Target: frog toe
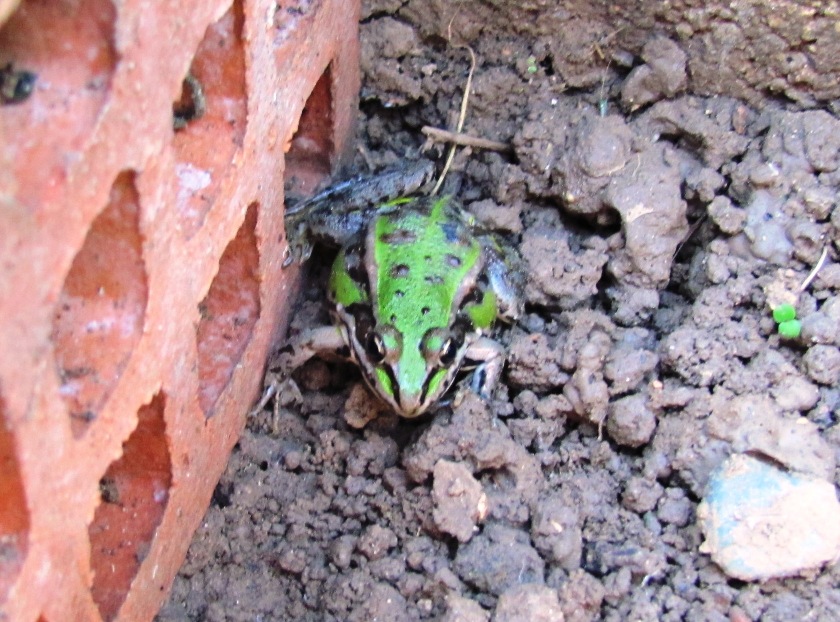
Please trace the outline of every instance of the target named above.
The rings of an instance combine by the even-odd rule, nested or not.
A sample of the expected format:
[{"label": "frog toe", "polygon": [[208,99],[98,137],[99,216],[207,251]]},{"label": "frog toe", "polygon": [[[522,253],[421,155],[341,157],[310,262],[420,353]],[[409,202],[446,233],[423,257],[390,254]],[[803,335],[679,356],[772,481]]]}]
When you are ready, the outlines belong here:
[{"label": "frog toe", "polygon": [[302,241],[298,242],[290,242],[283,254],[282,268],[286,268],[295,263],[301,264],[306,262],[312,254],[313,250],[313,245],[307,241]]},{"label": "frog toe", "polygon": [[473,373],[470,382],[470,387],[472,391],[485,401],[489,401],[492,396],[492,388],[487,381],[487,375],[483,365],[480,365]]}]

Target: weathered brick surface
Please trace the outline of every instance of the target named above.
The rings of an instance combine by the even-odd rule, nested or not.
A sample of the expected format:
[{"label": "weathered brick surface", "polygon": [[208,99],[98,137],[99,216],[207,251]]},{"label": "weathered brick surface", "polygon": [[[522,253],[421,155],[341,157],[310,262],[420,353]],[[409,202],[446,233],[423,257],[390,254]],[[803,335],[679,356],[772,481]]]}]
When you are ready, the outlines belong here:
[{"label": "weathered brick surface", "polygon": [[[284,322],[293,271],[280,269],[284,249],[282,218],[284,180],[308,184],[334,167],[346,147],[355,115],[358,85],[357,0],[273,2],[267,0],[166,2],[91,0],[43,2],[0,3],[0,65],[37,73],[34,93],[24,101],[0,106],[0,620],[150,620],[164,598],[258,390],[268,347]],[[189,70],[204,86],[207,113],[175,132],[171,114]]]}]

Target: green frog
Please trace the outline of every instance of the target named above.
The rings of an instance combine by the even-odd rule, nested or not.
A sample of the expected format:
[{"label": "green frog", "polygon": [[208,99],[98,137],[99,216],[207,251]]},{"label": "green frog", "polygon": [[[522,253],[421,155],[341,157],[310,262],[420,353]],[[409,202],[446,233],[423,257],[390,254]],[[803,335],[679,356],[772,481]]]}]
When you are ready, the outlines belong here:
[{"label": "green frog", "polygon": [[489,336],[496,320],[514,321],[521,312],[522,269],[520,256],[495,235],[480,229],[473,218],[450,196],[437,197],[422,193],[435,172],[432,162],[424,161],[371,178],[358,178],[332,187],[290,208],[285,217],[290,246],[286,265],[308,259],[316,242],[340,247],[329,277],[328,295],[335,324],[310,330],[294,338],[281,350],[275,366],[281,378],[315,355],[350,359],[356,363],[371,391],[400,416],[411,418],[425,413],[448,390],[460,369],[473,369],[471,388],[487,399],[500,378],[504,360],[504,348]]}]

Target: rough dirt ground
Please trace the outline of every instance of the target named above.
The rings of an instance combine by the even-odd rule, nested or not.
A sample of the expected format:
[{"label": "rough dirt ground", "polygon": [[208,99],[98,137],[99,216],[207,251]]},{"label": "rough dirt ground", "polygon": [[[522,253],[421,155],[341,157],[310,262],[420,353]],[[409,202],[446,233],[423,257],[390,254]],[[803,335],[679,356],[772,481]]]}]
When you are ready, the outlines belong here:
[{"label": "rough dirt ground", "polygon": [[[592,88],[568,89],[546,53],[536,52],[522,32],[510,34],[488,22],[485,35],[472,41],[478,60],[466,132],[513,145],[510,153],[462,152],[452,178],[461,199],[480,219],[518,243],[528,266],[527,314],[517,325],[500,330],[509,353],[504,383],[490,405],[465,392],[431,417],[409,423],[384,414],[361,429],[350,426],[372,408],[352,368],[314,361],[296,373],[305,399],[250,420],[158,620],[490,620],[594,620],[835,620],[840,609],[840,569],[836,565],[804,577],[749,583],[730,579],[698,549],[702,540],[695,513],[711,471],[733,451],[760,453],[783,465],[838,481],[836,457],[840,443],[840,247],[840,121],[826,110],[803,110],[783,99],[768,99],[762,109],[735,99],[691,96],[683,47],[673,40],[651,36],[640,54],[603,64]],[[421,156],[422,126],[452,127],[469,65],[468,54],[414,25],[381,1],[368,5],[363,28],[363,86],[357,171]],[[323,319],[324,265],[314,265],[291,331]],[[780,339],[769,309],[784,301],[795,302],[804,329],[797,340]],[[829,259],[807,291],[797,297],[797,288],[825,250]]]}]

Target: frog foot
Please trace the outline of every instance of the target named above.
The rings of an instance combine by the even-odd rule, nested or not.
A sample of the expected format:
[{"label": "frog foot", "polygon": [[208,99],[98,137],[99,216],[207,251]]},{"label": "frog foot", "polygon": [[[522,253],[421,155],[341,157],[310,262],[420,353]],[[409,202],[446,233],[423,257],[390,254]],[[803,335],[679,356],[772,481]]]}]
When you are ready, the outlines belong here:
[{"label": "frog foot", "polygon": [[[295,263],[303,263],[309,255],[312,255],[310,250],[308,254],[299,247],[294,247],[290,245],[286,249],[283,254],[283,260],[281,266],[284,269]],[[307,257],[304,257],[305,253]]]},{"label": "frog foot", "polygon": [[286,225],[286,231],[287,245],[283,257],[282,268],[286,268],[294,263],[303,263],[312,255],[314,244],[309,226],[300,215],[287,216]]},{"label": "frog foot", "polygon": [[336,358],[347,359],[342,353],[346,348],[344,332],[334,326],[324,326],[305,331],[291,340],[275,354],[271,360],[265,378],[263,395],[250,414],[257,414],[270,402],[274,399],[275,411],[280,407],[304,401],[297,385],[290,377],[292,372],[317,354],[332,355]]},{"label": "frog foot", "polygon": [[470,374],[459,381],[446,399],[439,400],[436,406],[439,408],[443,407],[458,408],[469,394],[475,395],[483,402],[488,405],[493,401],[493,396],[494,388],[487,385],[485,371],[482,369],[483,365],[480,365],[472,370]]},{"label": "frog foot", "polygon": [[500,378],[504,363],[504,349],[500,344],[488,338],[484,337],[477,340],[469,346],[466,355],[467,359],[478,363],[473,372],[470,379],[470,389],[485,401],[489,401]]},{"label": "frog foot", "polygon": [[303,402],[303,398],[300,390],[296,382],[290,377],[269,372],[266,377],[265,387],[262,396],[249,413],[250,418],[260,414],[270,402],[273,406],[272,410],[276,413],[282,407],[286,407],[292,404],[298,404]]},{"label": "frog foot", "polygon": [[295,263],[301,264],[307,261],[313,252],[314,245],[305,238],[300,238],[295,240],[290,240],[286,249],[283,255],[283,261],[281,265],[284,269]]}]

